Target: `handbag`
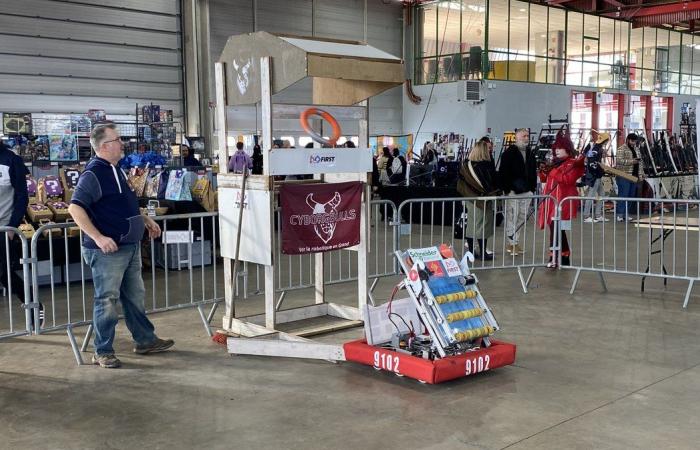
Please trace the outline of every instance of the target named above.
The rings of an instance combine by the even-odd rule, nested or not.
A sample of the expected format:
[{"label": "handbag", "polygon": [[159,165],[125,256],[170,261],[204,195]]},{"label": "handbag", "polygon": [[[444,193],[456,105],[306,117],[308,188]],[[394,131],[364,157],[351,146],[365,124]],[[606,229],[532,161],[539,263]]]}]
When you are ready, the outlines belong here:
[{"label": "handbag", "polygon": [[152,170],[147,174],[146,179],[145,187],[143,196],[149,198],[157,198],[159,189],[161,176],[161,172],[157,170]]},{"label": "handbag", "polygon": [[192,196],[206,211],[210,212],[218,210],[214,191],[208,178],[204,178],[201,178],[196,181],[192,190]]},{"label": "handbag", "polygon": [[175,201],[192,201],[189,179],[186,169],[179,169],[177,170],[171,170],[168,178],[168,182],[165,194],[165,199]]},{"label": "handbag", "polygon": [[148,176],[148,163],[145,169],[135,167],[130,170],[127,180],[132,189],[137,197],[143,197],[145,188]]}]

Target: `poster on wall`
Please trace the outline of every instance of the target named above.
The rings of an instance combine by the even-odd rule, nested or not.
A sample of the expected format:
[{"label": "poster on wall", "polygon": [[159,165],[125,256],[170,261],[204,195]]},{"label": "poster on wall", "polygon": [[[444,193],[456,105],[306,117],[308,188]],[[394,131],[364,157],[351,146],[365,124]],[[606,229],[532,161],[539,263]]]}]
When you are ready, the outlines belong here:
[{"label": "poster on wall", "polygon": [[91,122],[89,117],[85,114],[72,114],[70,117],[70,133],[77,135],[86,136],[90,134],[91,130]]},{"label": "poster on wall", "polygon": [[49,135],[49,157],[52,162],[74,162],[78,160],[77,138],[73,135]]},{"label": "poster on wall", "polygon": [[282,246],[282,253],[293,255],[331,251],[351,247],[360,244],[360,221],[362,189],[363,184],[359,182],[347,182],[345,183],[335,183],[296,185],[283,184],[280,191]]},{"label": "poster on wall", "polygon": [[369,141],[369,145],[375,155],[379,155],[381,152],[383,147],[388,147],[392,150],[397,147],[401,154],[408,160],[413,159],[413,134],[406,135],[384,135],[370,136]]},{"label": "poster on wall", "polygon": [[32,135],[32,115],[28,113],[3,113],[3,132],[7,135]]},{"label": "poster on wall", "polygon": [[105,122],[107,120],[105,110],[99,109],[91,109],[89,110],[88,111],[88,117],[93,125],[101,122]]},{"label": "poster on wall", "polygon": [[49,161],[49,148],[50,144],[48,135],[41,135],[36,137],[32,143],[32,153],[35,161]]}]

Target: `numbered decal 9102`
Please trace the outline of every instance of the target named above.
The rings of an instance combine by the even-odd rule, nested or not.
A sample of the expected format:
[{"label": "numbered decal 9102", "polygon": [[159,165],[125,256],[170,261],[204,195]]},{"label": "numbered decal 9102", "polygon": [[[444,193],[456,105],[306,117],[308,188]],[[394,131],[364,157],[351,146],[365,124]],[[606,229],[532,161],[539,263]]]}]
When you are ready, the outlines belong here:
[{"label": "numbered decal 9102", "polygon": [[489,370],[490,366],[490,355],[483,355],[476,357],[467,359],[465,365],[465,372],[467,376]]},{"label": "numbered decal 9102", "polygon": [[377,368],[397,373],[400,373],[399,366],[400,361],[399,356],[385,353],[381,353],[380,351],[374,351],[374,367]]}]

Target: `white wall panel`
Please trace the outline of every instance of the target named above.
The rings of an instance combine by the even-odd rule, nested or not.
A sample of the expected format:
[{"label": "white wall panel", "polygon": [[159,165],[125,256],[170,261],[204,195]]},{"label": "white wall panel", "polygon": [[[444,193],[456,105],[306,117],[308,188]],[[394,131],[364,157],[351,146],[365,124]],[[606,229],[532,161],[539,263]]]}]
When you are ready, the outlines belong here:
[{"label": "white wall panel", "polygon": [[25,36],[40,36],[46,38],[67,39],[116,44],[121,44],[168,49],[179,49],[181,42],[180,36],[177,32],[167,33],[169,32],[135,29],[126,29],[120,27],[71,22],[62,20],[4,15],[0,14],[0,29],[3,34],[9,34]]},{"label": "white wall panel", "polygon": [[43,111],[55,113],[73,112],[80,113],[94,108],[105,109],[108,114],[133,114],[136,103],[159,103],[166,109],[173,109],[176,116],[183,116],[182,37],[181,33],[180,0],[24,0],[20,1],[0,0],[0,111],[32,112]]},{"label": "white wall panel", "polygon": [[83,76],[87,74],[95,80],[110,79],[149,82],[182,83],[182,71],[177,67],[160,66],[148,64],[139,64],[104,62],[99,62],[88,60],[67,59],[33,56],[9,55],[3,55],[0,73],[58,76]]},{"label": "white wall panel", "polygon": [[29,0],[13,1],[3,0],[0,4],[0,14],[22,14],[47,17],[108,25],[125,26],[166,31],[179,31],[180,24],[179,16],[157,14],[141,11],[107,8],[96,6],[52,0]]}]

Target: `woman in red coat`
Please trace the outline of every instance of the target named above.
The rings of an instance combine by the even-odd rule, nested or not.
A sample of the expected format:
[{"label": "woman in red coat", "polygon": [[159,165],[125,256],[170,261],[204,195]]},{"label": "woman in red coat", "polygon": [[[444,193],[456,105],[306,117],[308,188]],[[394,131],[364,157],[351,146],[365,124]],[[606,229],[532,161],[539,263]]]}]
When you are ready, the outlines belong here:
[{"label": "woman in red coat", "polygon": [[[584,157],[573,158],[575,152],[573,144],[567,136],[560,132],[557,136],[553,146],[554,160],[553,166],[548,172],[540,171],[540,178],[545,184],[544,194],[553,197],[557,203],[549,198],[544,200],[538,214],[538,223],[541,229],[548,225],[550,232],[550,248],[553,244],[554,230],[553,218],[556,212],[556,204],[560,203],[565,197],[575,197],[579,195],[575,182],[584,174]],[[571,200],[562,205],[561,220],[571,220],[576,217],[579,206],[579,200]],[[570,251],[566,234],[562,229],[560,239],[562,258],[562,265],[570,265]],[[555,269],[557,262],[550,251],[550,261],[547,266]]]}]

